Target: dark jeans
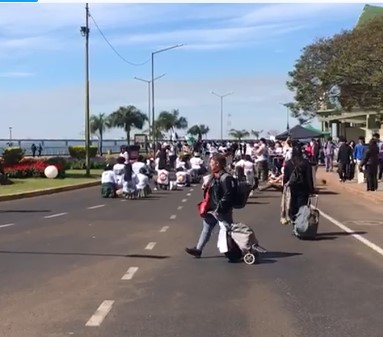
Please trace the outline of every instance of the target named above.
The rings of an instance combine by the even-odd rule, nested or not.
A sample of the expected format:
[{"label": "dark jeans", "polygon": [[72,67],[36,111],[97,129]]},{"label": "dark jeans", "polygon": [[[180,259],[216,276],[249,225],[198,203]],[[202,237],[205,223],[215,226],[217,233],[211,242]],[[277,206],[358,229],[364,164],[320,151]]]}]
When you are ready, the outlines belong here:
[{"label": "dark jeans", "polygon": [[378,179],[381,180],[382,180],[383,176],[383,159],[379,159],[379,168]]},{"label": "dark jeans", "polygon": [[366,165],[365,167],[365,171],[367,183],[367,191],[373,191],[377,190],[378,186],[378,165]]},{"label": "dark jeans", "polygon": [[349,173],[350,163],[344,162],[338,162],[338,169],[339,179],[343,181],[346,181],[348,178]]},{"label": "dark jeans", "polygon": [[308,203],[310,194],[309,193],[296,190],[297,191],[291,190],[291,198],[290,209],[289,214],[290,218],[294,220],[301,206],[307,205]]}]

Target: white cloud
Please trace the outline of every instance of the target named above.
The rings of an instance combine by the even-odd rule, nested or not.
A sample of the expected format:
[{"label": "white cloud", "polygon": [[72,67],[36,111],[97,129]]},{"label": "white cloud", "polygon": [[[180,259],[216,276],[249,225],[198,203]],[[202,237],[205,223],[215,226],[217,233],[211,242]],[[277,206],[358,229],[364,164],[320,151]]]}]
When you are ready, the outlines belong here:
[{"label": "white cloud", "polygon": [[15,71],[13,72],[0,72],[0,78],[19,78],[30,77],[35,75],[34,73],[26,72],[19,72]]},{"label": "white cloud", "polygon": [[[245,129],[256,128],[264,129],[283,128],[285,121],[285,109],[277,103],[291,100],[291,94],[285,87],[286,78],[281,76],[251,77],[203,79],[199,80],[172,81],[165,78],[156,84],[156,113],[175,108],[179,108],[182,115],[188,118],[190,125],[198,123],[204,123],[209,125],[212,131],[212,136],[219,136],[219,99],[211,94],[211,89],[219,92],[234,91],[234,94],[226,98],[224,102],[225,126],[227,122],[227,114],[231,113],[231,124],[233,128]],[[1,91],[0,96],[0,111],[6,111],[0,130],[1,134],[6,134],[8,126],[13,126],[15,131],[15,137],[29,136],[39,138],[53,138],[78,137],[83,125],[84,107],[84,91],[82,86],[69,86],[23,92]],[[128,81],[92,83],[91,88],[91,112],[95,114],[102,112],[110,113],[121,105],[133,104],[147,113],[148,98],[146,87],[133,80]],[[122,131],[113,131],[109,136],[118,136],[123,135]],[[34,124],[39,120],[39,128],[30,128]],[[226,83],[230,83],[229,89]]]}]

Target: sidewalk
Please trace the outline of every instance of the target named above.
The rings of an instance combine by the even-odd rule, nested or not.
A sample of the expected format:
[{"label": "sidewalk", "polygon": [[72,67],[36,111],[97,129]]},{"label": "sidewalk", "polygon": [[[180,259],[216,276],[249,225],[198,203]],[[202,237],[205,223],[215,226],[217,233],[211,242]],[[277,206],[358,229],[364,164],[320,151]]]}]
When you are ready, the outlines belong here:
[{"label": "sidewalk", "polygon": [[349,192],[361,197],[376,203],[383,203],[383,183],[379,183],[378,191],[372,192],[366,192],[366,184],[357,184],[356,180],[352,181],[347,181],[344,183],[339,182],[339,178],[335,168],[334,172],[326,172],[324,167],[319,167],[317,173],[317,184],[319,188],[326,186],[333,190],[340,192],[344,191],[345,193]]}]

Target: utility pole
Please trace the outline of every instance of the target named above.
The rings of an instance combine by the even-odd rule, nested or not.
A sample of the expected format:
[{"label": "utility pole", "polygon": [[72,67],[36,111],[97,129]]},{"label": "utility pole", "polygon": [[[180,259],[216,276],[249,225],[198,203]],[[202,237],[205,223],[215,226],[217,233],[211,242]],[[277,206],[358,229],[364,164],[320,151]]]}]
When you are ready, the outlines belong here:
[{"label": "utility pole", "polygon": [[90,33],[89,24],[89,7],[87,2],[86,4],[85,11],[86,16],[85,21],[85,26],[82,26],[80,30],[82,36],[85,37],[85,156],[86,176],[90,176],[90,119],[89,88],[89,31]]}]

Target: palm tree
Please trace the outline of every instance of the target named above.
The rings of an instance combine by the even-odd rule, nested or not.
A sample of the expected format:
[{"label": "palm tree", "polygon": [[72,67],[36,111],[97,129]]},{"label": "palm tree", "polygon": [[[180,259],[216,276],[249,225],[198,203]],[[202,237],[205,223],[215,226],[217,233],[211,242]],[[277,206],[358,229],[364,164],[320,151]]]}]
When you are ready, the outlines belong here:
[{"label": "palm tree", "polygon": [[186,118],[181,116],[178,109],[175,109],[170,112],[166,111],[161,111],[156,121],[156,123],[157,129],[162,130],[167,132],[171,131],[175,131],[175,129],[186,129],[188,126],[188,122]]},{"label": "palm tree", "polygon": [[[160,129],[156,128],[156,131],[154,135],[154,138],[158,140],[162,140],[164,139],[164,135],[162,131]],[[152,137],[153,133],[153,130],[151,126],[150,129],[147,129],[143,131],[144,133],[149,135],[149,138]]]},{"label": "palm tree", "polygon": [[201,125],[193,125],[188,131],[188,133],[192,135],[197,136],[200,138],[198,139],[202,139],[202,136],[208,134],[210,130],[209,127],[203,124],[199,124]]},{"label": "palm tree", "polygon": [[90,128],[91,134],[93,134],[97,136],[99,141],[99,151],[102,156],[103,150],[103,137],[104,133],[107,129],[111,127],[110,121],[108,117],[105,113],[101,113],[97,115],[92,115],[90,118]]},{"label": "palm tree", "polygon": [[231,129],[229,133],[230,136],[240,141],[244,138],[249,137],[250,135],[250,134],[247,130],[243,129],[241,130]]},{"label": "palm tree", "polygon": [[132,128],[142,129],[144,125],[147,120],[147,115],[143,113],[133,105],[125,106],[127,107],[122,106],[116,111],[110,114],[110,122],[113,127],[123,128],[126,133],[126,137],[128,145],[130,144],[130,133]]},{"label": "palm tree", "polygon": [[251,130],[251,135],[252,135],[258,140],[263,131],[263,130],[258,131],[256,130]]}]

